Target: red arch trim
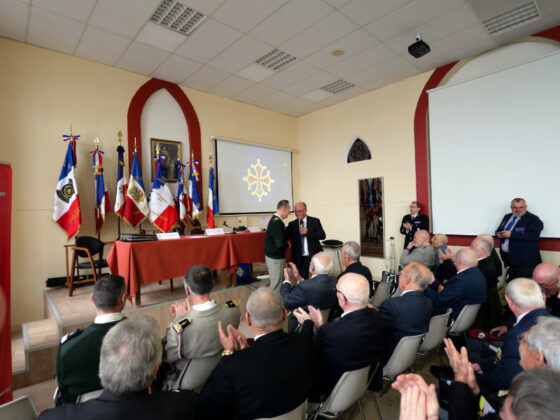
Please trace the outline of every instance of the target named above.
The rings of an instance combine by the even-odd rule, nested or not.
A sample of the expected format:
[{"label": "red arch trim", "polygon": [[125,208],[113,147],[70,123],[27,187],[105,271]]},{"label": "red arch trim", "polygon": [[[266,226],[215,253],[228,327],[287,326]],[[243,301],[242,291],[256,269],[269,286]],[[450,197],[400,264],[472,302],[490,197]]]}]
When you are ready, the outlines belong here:
[{"label": "red arch trim", "polygon": [[[429,177],[427,147],[427,122],[428,100],[427,91],[438,86],[447,74],[458,62],[454,62],[438,68],[434,71],[421,92],[417,105],[414,120],[415,144],[416,177],[417,197],[417,201],[421,202],[423,212],[429,216],[430,212]],[[540,238],[540,248],[543,250],[560,251],[560,239],[554,238]],[[560,42],[560,25],[553,28],[534,34],[533,37],[541,37]],[[469,246],[474,236],[457,235],[449,235],[449,245]]]},{"label": "red arch trim", "polygon": [[[181,109],[186,119],[189,136],[190,149],[194,155],[195,160],[199,161],[199,170],[202,175],[201,144],[201,134],[199,121],[193,106],[186,95],[178,85],[160,79],[152,78],[138,89],[130,103],[127,116],[128,134],[128,146],[129,168],[132,168],[132,163],[134,147],[134,139],[137,138],[137,153],[139,162],[142,162],[141,125],[141,115],[144,107],[149,97],[157,91],[161,89],[166,89],[177,102]],[[202,178],[200,175],[197,185],[200,197],[202,198]],[[203,200],[200,200],[201,207],[203,208]]]}]

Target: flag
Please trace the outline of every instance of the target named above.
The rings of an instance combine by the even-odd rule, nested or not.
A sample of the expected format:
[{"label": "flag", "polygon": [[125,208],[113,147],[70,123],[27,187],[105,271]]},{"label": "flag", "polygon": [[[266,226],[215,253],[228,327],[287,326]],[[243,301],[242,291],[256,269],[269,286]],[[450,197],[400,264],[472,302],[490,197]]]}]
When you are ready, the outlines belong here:
[{"label": "flag", "polygon": [[207,223],[210,228],[215,228],[214,215],[219,213],[218,201],[215,190],[215,172],[214,168],[210,167],[209,178],[209,191],[208,198],[207,219]]},{"label": "flag", "polygon": [[114,212],[122,219],[124,214],[125,204],[125,199],[127,191],[127,182],[126,175],[124,169],[124,154],[125,150],[120,144],[116,150],[118,153],[118,168],[117,175],[116,194]]},{"label": "flag", "polygon": [[163,232],[168,232],[176,223],[178,219],[178,214],[172,194],[168,187],[163,173],[162,160],[164,159],[164,155],[158,154],[156,161],[156,173],[152,187],[150,197],[150,204],[149,202],[150,214],[149,219],[155,226]]},{"label": "flag", "polygon": [[93,169],[95,180],[96,207],[95,211],[96,231],[100,230],[105,221],[106,214],[110,212],[110,205],[108,193],[105,188],[102,159],[103,152],[96,147],[96,149],[89,153],[92,157],[93,163]]},{"label": "flag", "polygon": [[185,166],[178,158],[177,163],[177,181],[178,185],[177,196],[177,205],[179,221],[186,227],[188,223],[188,218],[190,209],[189,205],[188,194],[185,189],[184,176],[184,170]]},{"label": "flag", "polygon": [[201,211],[201,209],[197,186],[196,182],[198,179],[198,173],[196,169],[196,165],[198,162],[192,157],[190,162],[188,162],[189,169],[188,188],[187,187],[189,204],[191,210],[189,216],[191,220],[197,219]]},{"label": "flag", "polygon": [[123,217],[125,221],[129,223],[133,228],[141,222],[148,216],[150,211],[149,209],[144,187],[141,170],[136,153],[134,153],[128,188],[126,193],[125,206]]},{"label": "flag", "polygon": [[78,231],[81,224],[81,214],[79,201],[77,184],[75,178],[73,149],[74,138],[69,143],[59,178],[54,196],[54,205],[53,220],[65,230],[70,240]]}]

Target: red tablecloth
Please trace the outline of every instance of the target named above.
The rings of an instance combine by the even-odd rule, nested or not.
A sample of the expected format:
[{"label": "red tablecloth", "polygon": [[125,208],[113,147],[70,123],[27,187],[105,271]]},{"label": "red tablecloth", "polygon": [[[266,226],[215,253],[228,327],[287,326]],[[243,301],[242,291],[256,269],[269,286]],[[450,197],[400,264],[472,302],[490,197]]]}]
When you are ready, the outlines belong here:
[{"label": "red tablecloth", "polygon": [[264,262],[264,244],[265,232],[248,233],[244,232],[233,235],[201,236],[189,236],[178,239],[144,242],[130,242],[116,241],[111,249],[107,259],[111,272],[123,276],[127,285],[127,295],[130,300],[139,290],[139,285],[168,279],[183,276],[190,267],[197,264],[201,264],[213,269],[233,269],[237,264],[245,263]]}]

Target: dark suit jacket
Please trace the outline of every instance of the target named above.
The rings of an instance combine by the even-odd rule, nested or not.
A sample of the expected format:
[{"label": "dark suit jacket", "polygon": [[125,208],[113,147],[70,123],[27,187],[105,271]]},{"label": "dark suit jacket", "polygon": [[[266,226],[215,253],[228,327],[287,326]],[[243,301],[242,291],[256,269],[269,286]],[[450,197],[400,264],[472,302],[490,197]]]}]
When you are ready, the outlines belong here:
[{"label": "dark suit jacket", "polygon": [[468,304],[477,304],[485,302],[487,296],[486,289],[486,280],[483,275],[477,267],[472,267],[465,270],[448,280],[441,292],[437,292],[438,283],[436,280],[433,284],[426,288],[425,293],[432,301],[435,313],[444,313],[448,308],[452,308],[451,318],[455,319],[459,314],[463,307]]},{"label": "dark suit jacket", "polygon": [[432,301],[420,291],[410,291],[403,295],[395,298],[385,300],[381,305],[380,310],[385,340],[384,360],[387,361],[401,338],[414,335],[422,334],[428,331],[433,309]]},{"label": "dark suit jacket", "polygon": [[[543,229],[543,223],[537,216],[527,211],[517,223],[511,232],[511,236],[509,239],[509,255],[510,265],[514,267],[534,267],[542,262],[539,247],[539,240],[540,234]],[[496,231],[496,233],[505,229],[507,223],[512,214],[510,213],[505,215]],[[502,255],[504,253],[500,250]]]},{"label": "dark suit jacket", "polygon": [[[306,233],[308,248],[310,258],[315,254],[322,251],[323,249],[319,241],[325,239],[326,235],[318,218],[307,216],[307,226],[308,232]],[[301,236],[299,231],[300,221],[297,219],[290,222],[287,229],[289,238],[292,240],[292,258],[295,265],[299,267],[302,256],[302,249]]]},{"label": "dark suit jacket", "polygon": [[106,390],[98,398],[79,404],[64,404],[54,409],[45,410],[38,418],[42,420],[72,420],[76,419],[85,420],[118,420],[129,419],[142,420],[165,419],[194,419],[194,413],[196,398],[196,394],[190,391],[170,392],[162,392],[149,395],[147,391],[119,396]]},{"label": "dark suit jacket", "polygon": [[[408,214],[404,216],[401,222],[400,229],[400,233],[406,236],[405,237],[404,248],[406,248],[409,242],[413,240],[415,232],[419,230],[429,230],[429,218],[425,215],[418,213],[414,220],[412,220],[412,215]],[[412,229],[407,233],[403,225],[406,221],[412,224]]]},{"label": "dark suit jacket", "polygon": [[521,372],[519,347],[517,336],[529,330],[532,326],[536,324],[538,316],[551,316],[545,309],[537,309],[530,312],[516,325],[509,329],[507,333],[504,337],[504,343],[502,347],[501,359],[498,363],[494,363],[494,358],[485,359],[479,362],[479,364],[483,372],[482,374],[476,374],[476,378],[483,394],[494,394],[501,390],[506,390],[510,388],[511,382],[514,376]]},{"label": "dark suit jacket", "polygon": [[334,322],[324,324],[317,332],[314,339],[317,356],[317,370],[315,388],[324,394],[328,394],[334,387],[340,377],[344,372],[361,368],[375,363],[380,359],[384,340],[379,312],[371,308],[367,307],[363,309],[351,312]]},{"label": "dark suit jacket", "polygon": [[251,419],[265,417],[274,417],[292,410],[303,402],[308,396],[312,385],[314,365],[312,332],[313,328],[311,321],[306,321],[300,334],[287,334],[280,330],[269,333],[255,341],[253,345],[230,356],[224,356],[210,376],[199,396],[197,419]]},{"label": "dark suit jacket", "polygon": [[356,273],[361,275],[365,277],[369,283],[370,289],[370,297],[372,297],[374,292],[373,281],[371,272],[368,267],[364,266],[360,261],[350,264],[337,278],[338,279],[345,274],[350,273]]},{"label": "dark suit jacket", "polygon": [[301,307],[306,310],[309,304],[318,309],[325,309],[333,307],[337,302],[335,287],[336,283],[336,279],[327,275],[318,275],[310,279],[302,280],[292,288],[290,284],[286,282],[283,283],[280,292],[284,301],[284,304],[287,310],[292,310]]}]

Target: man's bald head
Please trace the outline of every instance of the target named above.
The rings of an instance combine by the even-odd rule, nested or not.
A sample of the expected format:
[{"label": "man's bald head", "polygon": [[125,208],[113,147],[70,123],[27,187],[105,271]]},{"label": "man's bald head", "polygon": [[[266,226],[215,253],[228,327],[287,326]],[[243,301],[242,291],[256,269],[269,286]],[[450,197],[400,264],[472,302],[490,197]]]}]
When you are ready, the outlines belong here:
[{"label": "man's bald head", "polygon": [[[341,276],[337,283],[336,290],[343,295],[343,301],[341,307],[346,311],[350,309],[360,309],[366,306],[369,300],[369,284],[366,278],[360,274],[352,273],[348,273],[342,276]],[[339,303],[341,303],[341,299],[339,297]]]},{"label": "man's bald head", "polygon": [[475,253],[472,249],[468,248],[462,248],[455,254],[455,258],[454,260],[457,270],[460,271],[467,268],[473,267],[477,265],[477,258]]},{"label": "man's bald head", "polygon": [[476,253],[477,258],[485,258],[489,256],[492,250],[492,245],[489,244],[487,240],[486,240],[480,235],[472,240],[470,248]]},{"label": "man's bald head", "polygon": [[319,252],[312,257],[311,264],[311,270],[313,274],[318,275],[324,274],[328,274],[332,266],[331,259],[323,252]]},{"label": "man's bald head", "polygon": [[410,263],[403,268],[399,277],[399,287],[402,291],[411,290],[419,290],[423,291],[428,285],[431,281],[432,277],[432,273],[427,267],[422,264],[418,263]]},{"label": "man's bald head", "polygon": [[532,277],[534,281],[538,284],[542,291],[548,297],[556,295],[559,293],[558,283],[560,280],[560,268],[556,265],[552,263],[545,262],[540,264],[534,269]]},{"label": "man's bald head", "polygon": [[418,247],[428,244],[430,241],[430,234],[425,230],[418,230],[414,235],[414,244],[417,248]]},{"label": "man's bald head", "polygon": [[448,241],[448,239],[447,235],[440,233],[436,233],[431,239],[431,243],[434,248],[438,248],[442,246],[447,245]]}]

